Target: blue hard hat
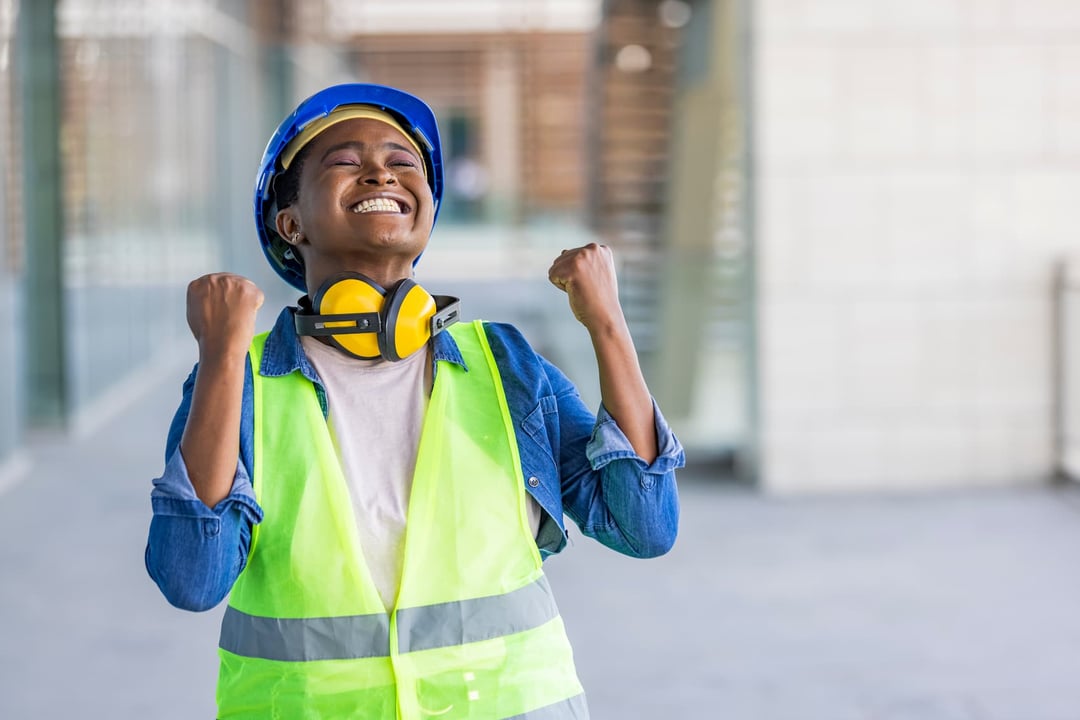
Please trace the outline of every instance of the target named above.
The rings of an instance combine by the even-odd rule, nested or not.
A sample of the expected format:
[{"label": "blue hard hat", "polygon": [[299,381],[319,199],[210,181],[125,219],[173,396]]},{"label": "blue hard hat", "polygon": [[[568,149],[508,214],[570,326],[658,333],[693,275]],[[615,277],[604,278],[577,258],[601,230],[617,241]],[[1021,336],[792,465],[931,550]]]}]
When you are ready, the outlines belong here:
[{"label": "blue hard hat", "polygon": [[428,180],[434,200],[434,222],[437,218],[444,184],[440,140],[435,115],[427,104],[415,96],[394,88],[375,84],[354,83],[332,86],[318,92],[301,103],[278,127],[266,146],[256,179],[254,197],[254,216],[260,244],[274,271],[293,287],[306,292],[303,267],[293,254],[290,247],[277,233],[274,220],[278,210],[273,181],[281,170],[280,155],[289,143],[308,124],[329,114],[341,106],[362,104],[376,107],[393,115],[424,152]]}]

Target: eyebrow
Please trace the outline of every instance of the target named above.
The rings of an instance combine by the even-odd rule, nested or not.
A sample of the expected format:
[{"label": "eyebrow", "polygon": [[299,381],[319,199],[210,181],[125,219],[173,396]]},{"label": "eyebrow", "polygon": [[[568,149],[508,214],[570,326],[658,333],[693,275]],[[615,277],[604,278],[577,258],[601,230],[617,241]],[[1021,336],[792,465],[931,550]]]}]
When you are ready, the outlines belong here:
[{"label": "eyebrow", "polygon": [[[346,141],[332,146],[325,151],[322,157],[323,160],[334,152],[344,149],[357,149],[362,150],[366,147],[365,143],[358,141]],[[383,149],[387,149],[404,151],[419,159],[413,149],[395,142],[385,142],[380,145]]]}]

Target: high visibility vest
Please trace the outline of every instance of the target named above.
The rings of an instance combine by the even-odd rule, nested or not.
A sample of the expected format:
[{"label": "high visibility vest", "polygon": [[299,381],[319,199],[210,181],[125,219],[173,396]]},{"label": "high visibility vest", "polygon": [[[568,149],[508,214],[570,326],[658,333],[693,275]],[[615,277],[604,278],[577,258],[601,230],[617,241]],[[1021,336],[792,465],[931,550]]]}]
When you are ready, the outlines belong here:
[{"label": "high visibility vest", "polygon": [[266,335],[257,336],[250,351],[254,381],[254,488],[265,518],[254,530],[248,563],[234,585],[221,628],[218,718],[335,718],[422,720],[496,719],[561,720],[588,716],[565,630],[541,567],[541,559],[528,523],[525,491],[514,430],[499,374],[480,321],[450,328],[468,368],[440,362],[424,420],[408,509],[401,581],[395,606],[388,614],[366,566],[345,479],[313,386],[298,371],[278,378],[258,374]]}]

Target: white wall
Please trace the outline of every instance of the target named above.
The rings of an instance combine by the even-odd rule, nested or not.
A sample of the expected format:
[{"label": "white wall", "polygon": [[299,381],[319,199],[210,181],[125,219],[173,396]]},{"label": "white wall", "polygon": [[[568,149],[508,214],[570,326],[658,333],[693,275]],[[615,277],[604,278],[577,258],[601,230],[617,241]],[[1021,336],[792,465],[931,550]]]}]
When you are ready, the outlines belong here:
[{"label": "white wall", "polygon": [[1047,479],[1052,469],[1052,395],[1051,280],[1053,261],[1080,244],[1080,8],[1078,0],[758,0],[754,12],[755,142],[763,485],[776,492],[1030,483]]}]

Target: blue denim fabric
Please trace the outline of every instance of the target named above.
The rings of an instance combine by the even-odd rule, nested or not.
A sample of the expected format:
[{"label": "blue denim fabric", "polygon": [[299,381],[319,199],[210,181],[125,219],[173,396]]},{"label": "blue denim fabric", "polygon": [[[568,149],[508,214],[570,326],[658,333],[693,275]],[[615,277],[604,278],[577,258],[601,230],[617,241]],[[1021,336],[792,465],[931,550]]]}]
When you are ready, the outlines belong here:
[{"label": "blue denim fabric", "polygon": [[[676,539],[679,510],[674,470],[684,464],[684,450],[653,403],[659,454],[650,465],[641,460],[602,404],[596,417],[585,407],[572,383],[552,364],[535,353],[517,329],[504,323],[484,324],[501,376],[517,439],[526,489],[544,510],[537,540],[543,558],[562,551],[567,542],[563,514],[575,521],[582,533],[621,553],[634,557],[655,557],[668,551]],[[251,487],[253,447],[253,382],[248,362],[243,394],[238,465],[231,494],[211,510],[195,496],[179,446],[189,410],[197,366],[184,384],[182,401],[168,432],[165,471],[154,483],[151,499],[153,513],[145,556],[147,570],[170,603],[185,610],[206,610],[221,602],[246,564],[252,526],[263,518]],[[260,374],[275,377],[298,371],[314,384],[325,417],[327,408],[325,392],[315,370],[305,356],[292,319],[293,308],[284,309],[266,341]],[[436,377],[439,361],[465,365],[452,335],[443,332],[433,339],[433,353]]]}]

